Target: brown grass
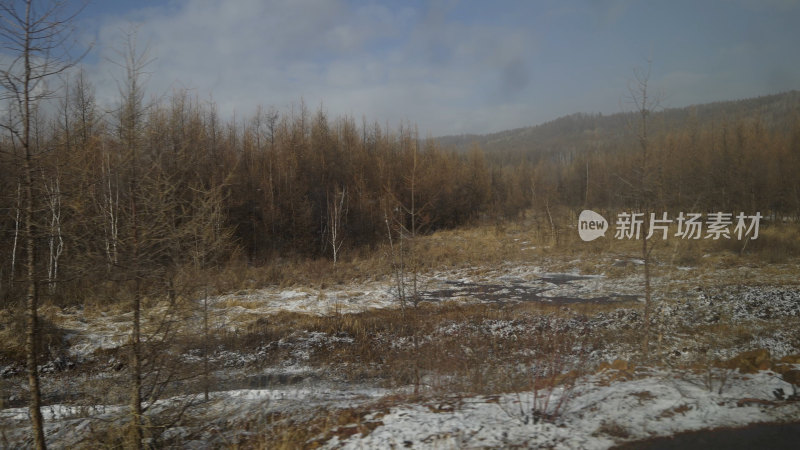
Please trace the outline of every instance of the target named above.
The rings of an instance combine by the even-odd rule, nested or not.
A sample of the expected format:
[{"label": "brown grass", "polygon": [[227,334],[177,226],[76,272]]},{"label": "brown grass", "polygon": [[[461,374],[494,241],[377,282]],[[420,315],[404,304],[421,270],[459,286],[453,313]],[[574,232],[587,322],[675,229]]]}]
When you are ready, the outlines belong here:
[{"label": "brown grass", "polygon": [[[23,364],[25,360],[26,332],[26,317],[25,312],[22,308],[0,309],[0,361],[12,362]],[[66,336],[68,331],[61,328],[45,314],[39,318],[40,336],[37,348],[40,361],[46,361],[66,353],[67,349]]]},{"label": "brown grass", "polygon": [[[219,342],[227,349],[249,352],[281,339],[290,340],[300,331],[322,332],[330,336],[347,336],[354,340],[311,349],[309,364],[326,368],[327,373],[355,381],[379,380],[388,386],[405,386],[415,383],[415,366],[423,374],[422,386],[426,391],[488,393],[516,391],[530,385],[530,377],[521,367],[560,352],[571,353],[576,346],[586,346],[587,336],[577,329],[554,338],[554,332],[548,328],[541,328],[538,317],[545,313],[556,319],[576,316],[575,309],[546,305],[501,306],[484,304],[466,305],[423,305],[417,310],[392,309],[325,317],[293,313],[282,313],[254,321],[246,329],[246,334],[220,336]],[[517,328],[509,336],[484,332],[486,321],[501,320]],[[264,364],[273,364],[287,356],[285,349],[271,348]],[[442,332],[453,326],[459,327],[454,333]],[[412,345],[414,335],[420,340],[417,348]],[[589,310],[582,306],[575,308]]]},{"label": "brown grass", "polygon": [[[438,305],[424,304],[417,310],[386,309],[353,314],[323,316],[286,312],[266,316],[244,314],[238,332],[215,330],[211,348],[243,352],[266,352],[262,365],[271,367],[290,357],[291,349],[272,344],[294,340],[305,331],[352,339],[309,349],[311,366],[325,369],[332,376],[354,381],[376,381],[388,386],[406,386],[417,382],[415,370],[419,369],[421,390],[427,396],[518,392],[572,382],[585,368],[579,363],[558,362],[568,356],[580,362],[580,352],[602,349],[609,345],[625,349],[637,349],[641,338],[639,329],[586,331],[580,329],[552,330],[542,320],[580,319],[621,308],[640,309],[639,303],[553,305],[537,303],[507,305],[446,302]],[[615,240],[611,229],[606,237],[587,244],[579,240],[566,212],[558,219],[559,239],[533,226],[530,218],[501,225],[485,224],[418,237],[414,246],[420,271],[475,267],[474,276],[505,263],[539,264],[551,271],[577,270],[583,274],[602,273],[611,278],[641,275],[641,265],[624,262],[640,257],[641,241]],[[335,269],[327,259],[279,259],[258,268],[235,259],[218,271],[180,274],[185,290],[178,295],[176,317],[188,317],[201,280],[210,287],[210,294],[244,291],[270,285],[301,287],[317,293],[329,286],[388,277],[391,271],[387,248],[379,246],[372,251],[346,253]],[[701,286],[708,277],[716,279],[719,268],[747,266],[760,269],[740,276],[759,276],[769,270],[782,276],[796,272],[795,261],[800,249],[800,231],[795,225],[765,227],[760,238],[747,244],[739,241],[679,240],[657,241],[653,252],[654,274],[666,278],[692,277]],[[308,446],[322,438],[368,432],[380,422],[378,417],[365,418],[368,409],[321,410],[317,417],[305,421],[278,415],[242,426],[255,433],[246,441],[230,444],[243,448],[292,448]],[[756,337],[750,326],[723,320],[719,323],[685,330],[692,344],[700,349],[714,345],[728,347],[750,342]],[[24,319],[19,310],[0,310],[0,335],[3,359],[21,360]],[[88,300],[81,314],[90,321],[102,314],[116,315],[126,311],[125,293],[108,290],[98,289],[98,298]],[[59,328],[59,307],[43,306],[44,344],[48,350],[64,351],[65,330]],[[178,352],[202,347],[202,336],[195,330],[165,344],[164,350]],[[519,327],[509,335],[486,333],[486,322],[498,319]],[[258,303],[238,298],[224,300],[220,306],[253,309]],[[153,297],[145,301],[151,314],[165,308],[165,297]],[[97,358],[124,360],[124,349],[98,353]],[[531,367],[550,367],[551,374],[531,376]],[[104,438],[111,446],[121,438],[113,433]],[[655,288],[673,294],[668,282]],[[690,273],[677,271],[676,266],[692,266]],[[115,395],[110,387],[106,401]],[[410,345],[416,335],[420,345]],[[770,333],[767,326],[760,333]]]},{"label": "brown grass", "polygon": [[[641,240],[614,239],[614,224],[610,223],[605,237],[591,242],[582,242],[578,236],[574,211],[563,208],[553,212],[558,234],[557,240],[550,232],[544,213],[529,211],[524,218],[499,224],[490,222],[418,236],[414,242],[414,258],[421,272],[479,266],[495,266],[502,263],[539,263],[546,260],[552,270],[577,270],[589,274],[603,272],[610,276],[623,276],[637,272],[638,266],[611,267],[597,264],[597,260],[641,258]],[[239,254],[218,269],[180,274],[184,285],[202,280],[214,294],[273,286],[329,286],[384,278],[391,275],[390,249],[388,242],[373,247],[347,250],[334,268],[331,260],[324,258],[276,257],[262,265],[252,266]],[[712,240],[708,239],[686,240],[674,237],[676,226],[671,227],[668,240],[654,239],[652,258],[665,264],[702,267],[735,266],[744,263],[767,263],[786,262],[800,257],[800,225],[792,224],[768,225],[762,223],[759,239],[746,242],[733,239]]]},{"label": "brown grass", "polygon": [[282,449],[317,448],[334,437],[338,437],[341,442],[355,435],[366,436],[384,423],[380,419],[389,412],[389,408],[413,400],[407,396],[391,396],[362,406],[337,409],[321,407],[315,410],[313,415],[306,413],[301,415],[272,413],[239,425],[241,430],[247,432],[248,436],[240,441],[230,443],[226,448],[237,449]]}]

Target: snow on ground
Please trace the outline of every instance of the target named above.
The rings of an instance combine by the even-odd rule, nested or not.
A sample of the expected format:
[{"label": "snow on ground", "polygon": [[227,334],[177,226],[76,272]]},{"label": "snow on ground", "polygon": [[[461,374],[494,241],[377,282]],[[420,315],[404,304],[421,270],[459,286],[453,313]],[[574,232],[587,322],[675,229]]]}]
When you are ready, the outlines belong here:
[{"label": "snow on ground", "polygon": [[[609,372],[594,375],[572,390],[555,389],[550,396],[540,391],[538,400],[533,392],[464,398],[441,402],[433,400],[422,404],[409,404],[392,408],[388,414],[373,416],[383,423],[366,436],[356,434],[345,440],[335,437],[326,444],[326,448],[360,449],[367,448],[400,448],[412,446],[416,448],[487,448],[516,446],[554,448],[604,449],[621,442],[671,435],[678,432],[718,427],[732,427],[761,422],[796,420],[800,411],[800,402],[776,402],[772,391],[779,388],[790,391],[792,387],[769,371],[745,376],[736,374],[726,381],[721,394],[717,383],[711,391],[704,385],[700,375],[661,371],[652,371],[641,379],[608,383],[604,379]],[[537,409],[545,415],[554,414],[552,420],[537,420]],[[556,407],[562,399],[561,411]]]},{"label": "snow on ground", "polygon": [[[507,300],[533,300],[534,296],[540,301],[556,298],[584,299],[606,295],[630,295],[639,291],[640,280],[636,277],[612,280],[600,275],[589,275],[548,273],[539,266],[517,265],[504,265],[497,267],[477,267],[424,274],[419,274],[419,285],[425,299],[431,301],[453,300],[470,301],[496,301],[501,297]],[[394,280],[388,279],[351,284],[320,289],[304,287],[296,287],[289,290],[273,287],[220,296],[213,299],[211,303],[216,309],[227,308],[229,312],[267,315],[282,312],[296,312],[313,314],[354,313],[375,309],[400,307],[396,299]],[[510,284],[523,294],[516,298],[513,291],[507,288]]]},{"label": "snow on ground", "polygon": [[297,288],[286,290],[276,287],[272,287],[246,292],[225,295],[214,298],[210,303],[217,308],[224,308],[231,304],[244,305],[243,309],[250,313],[267,314],[272,314],[280,312],[295,312],[315,314],[328,314],[338,310],[342,313],[354,313],[372,309],[392,307],[395,302],[389,282],[370,282],[349,285],[344,287],[320,289],[308,288]]},{"label": "snow on ground", "polygon": [[[472,267],[419,274],[419,285],[424,299],[429,301],[490,302],[561,302],[641,300],[642,278],[639,272],[623,276],[583,275],[574,270],[568,273],[553,273],[539,265],[509,264],[492,267]],[[213,329],[235,331],[254,319],[283,312],[292,312],[321,315],[355,313],[378,309],[399,307],[394,290],[394,281],[388,277],[375,281],[357,282],[320,288],[297,286],[287,289],[276,286],[222,295],[210,299],[209,304]],[[68,337],[71,355],[78,358],[88,356],[98,349],[116,348],[124,343],[128,337],[129,320],[126,314],[102,314],[87,320],[80,310],[67,310],[59,314],[62,327],[73,331]],[[754,316],[765,319],[777,317],[788,311],[791,316],[800,316],[800,291],[758,286],[746,288],[739,293],[739,306],[733,312],[735,321]],[[662,271],[660,276],[653,277],[654,295],[655,300],[669,299],[675,291],[690,291],[705,283],[702,278],[687,277],[683,270]],[[743,267],[713,270],[713,276],[718,280],[730,279],[742,283],[756,279],[759,285],[772,284],[779,285],[797,280],[785,278],[788,271],[776,266],[777,270],[768,273]],[[697,301],[707,301],[706,297],[693,295]],[[609,267],[615,265],[615,259],[607,262]],[[711,300],[719,301],[721,293]]]},{"label": "snow on ground", "polygon": [[[610,371],[580,379],[574,390],[554,389],[547,407],[531,392],[445,399],[441,404],[434,398],[376,411],[363,419],[383,423],[366,436],[334,437],[326,444],[328,448],[422,447],[429,448],[519,446],[550,446],[560,448],[607,448],[615,443],[714,427],[743,425],[758,422],[797,420],[800,416],[800,402],[778,401],[772,391],[779,389],[791,394],[793,388],[770,371],[745,376],[720,369],[698,374],[664,369],[641,369],[634,378],[608,380]],[[252,354],[222,351],[212,354],[212,364],[229,380],[241,376],[239,382],[218,387],[233,390],[216,392],[196,415],[208,421],[207,438],[235,442],[238,423],[274,411],[309,419],[320,407],[339,408],[363,405],[396,392],[364,384],[345,385],[325,380],[320,368],[307,365],[315,348],[350,342],[352,337],[300,330],[269,344],[286,351],[286,358],[274,367],[260,367],[256,378],[244,367],[264,359],[265,346]],[[796,284],[796,270],[776,266],[766,272],[745,267],[718,269],[699,275],[683,268],[663,269],[653,281],[657,306],[654,312],[659,327],[714,325],[724,319],[732,323],[765,324],[764,334],[754,328],[750,339],[715,351],[724,360],[745,349],[766,348],[776,357],[798,352],[797,337],[771,325],[800,315],[800,291]],[[541,266],[506,264],[495,267],[473,267],[420,274],[420,285],[426,301],[493,302],[550,302],[640,300],[643,285],[639,271],[624,276],[586,275],[573,270],[556,274]],[[253,319],[284,312],[325,315],[398,307],[391,278],[317,288],[297,285],[289,289],[273,287],[218,296],[208,301],[215,329],[239,329]],[[126,341],[129,315],[106,313],[86,319],[78,309],[60,312],[60,326],[69,329],[70,355],[89,358],[95,350],[118,347]],[[125,416],[126,407],[96,405],[89,407],[57,404],[44,407],[49,439],[57,447],[70,447],[75,437],[99,421]],[[445,322],[430,336],[450,336],[479,329],[491,336],[506,337],[529,332],[530,321],[487,319],[480,323]],[[628,306],[594,313],[588,324],[608,330],[625,330],[641,324],[640,308]],[[9,433],[10,442],[20,442],[28,422],[26,408],[0,409],[0,423]],[[677,360],[697,357],[690,345],[696,336],[681,336],[665,328],[664,346],[675,350]],[[594,358],[603,361],[628,357],[617,347],[605,349]],[[541,316],[552,328],[575,318]],[[193,436],[194,431],[177,429],[169,431]],[[180,356],[187,360],[197,360],[198,355],[189,353]],[[283,385],[276,389],[237,389],[243,387],[259,388]],[[201,440],[186,445],[203,448]],[[386,345],[404,345],[401,338]],[[278,378],[292,376],[287,384]],[[163,402],[178,402],[184,396]],[[559,412],[553,409],[563,399]],[[730,286],[718,280],[730,280]]]},{"label": "snow on ground", "polygon": [[[362,419],[381,424],[366,436],[357,433],[344,440],[334,435],[325,443],[324,448],[362,449],[367,448],[490,448],[515,446],[557,448],[605,449],[619,443],[714,427],[735,427],[753,423],[791,421],[800,417],[800,401],[778,401],[772,391],[780,389],[791,394],[793,387],[770,370],[747,375],[717,369],[709,374],[639,368],[634,379],[616,378],[619,372],[610,369],[581,379],[573,389],[557,388],[487,396],[459,396],[433,397],[414,403],[399,404],[386,410],[379,408]],[[241,424],[264,419],[270,413],[279,412],[284,416],[309,421],[322,407],[326,410],[367,405],[387,395],[408,394],[409,389],[391,390],[367,386],[352,386],[323,383],[272,389],[244,389],[212,393],[209,403],[200,402],[201,396],[182,396],[160,401],[159,406],[194,402],[198,419],[204,424],[201,431],[178,427],[170,432],[182,434],[184,448],[211,448],[217,444],[238,442]],[[125,416],[125,406],[94,406],[90,411],[82,407],[52,405],[44,408],[48,440],[53,448],[69,448],[100,422]],[[19,427],[6,436],[19,443],[28,426],[27,408],[0,409],[0,423]]]},{"label": "snow on ground", "polygon": [[[268,342],[253,352],[241,352],[226,350],[222,348],[214,349],[210,352],[209,362],[213,367],[226,368],[235,368],[256,364],[260,361],[268,360],[268,351],[271,347],[275,348],[286,349],[288,354],[281,364],[279,369],[283,373],[291,373],[314,372],[310,367],[304,365],[310,358],[310,353],[315,349],[340,344],[348,344],[353,342],[353,338],[348,336],[333,336],[320,332],[310,332],[298,329],[287,336],[276,341]],[[180,356],[184,362],[192,362],[199,363],[203,361],[201,349],[197,348]]]},{"label": "snow on ground", "polygon": [[[400,306],[396,299],[393,280],[387,278],[377,281],[357,282],[323,288],[301,286],[285,289],[276,286],[216,296],[208,300],[213,329],[235,331],[253,319],[283,312],[293,312],[319,315],[357,313],[375,309],[396,308]],[[525,298],[514,298],[504,286],[512,282],[522,295],[535,294],[540,301],[547,301],[548,297],[567,297],[582,298],[616,292],[629,293],[638,289],[638,280],[612,280],[596,276],[586,277],[576,276],[565,282],[556,284],[551,281],[560,274],[549,274],[538,266],[505,265],[491,268],[482,267],[438,272],[420,275],[421,290],[438,294],[429,296],[430,301],[455,300],[466,302],[495,301],[501,298],[521,301]],[[59,313],[59,326],[72,331],[68,335],[71,356],[79,358],[89,356],[98,349],[110,349],[123,345],[129,336],[129,313],[102,313],[90,319],[85,318],[81,309],[69,309]],[[453,283],[462,283],[462,292]],[[158,317],[158,311],[153,308],[153,315]],[[492,285],[488,291],[485,285]]]},{"label": "snow on ground", "polygon": [[99,349],[112,349],[123,345],[130,335],[130,313],[123,313],[115,315],[103,313],[92,319],[84,318],[82,309],[72,308],[58,313],[60,327],[71,331],[65,336],[70,344],[69,352],[72,356],[79,357],[89,355]]},{"label": "snow on ground", "polygon": [[[158,401],[152,411],[175,407],[180,408],[190,405],[189,413],[202,423],[202,427],[174,427],[169,433],[178,434],[184,448],[215,448],[228,445],[241,439],[243,434],[239,429],[243,423],[264,419],[271,413],[292,414],[307,418],[312,417],[321,408],[346,408],[372,401],[389,394],[389,390],[371,386],[348,386],[343,384],[322,383],[314,385],[307,385],[269,389],[240,389],[210,393],[209,403],[202,401],[202,394],[183,395]],[[92,430],[101,429],[109,423],[122,423],[127,419],[128,407],[121,405],[70,406],[57,404],[43,407],[48,446],[52,448],[72,448],[91,439]],[[24,443],[30,432],[27,407],[0,409],[0,422],[4,437],[9,442]]]}]

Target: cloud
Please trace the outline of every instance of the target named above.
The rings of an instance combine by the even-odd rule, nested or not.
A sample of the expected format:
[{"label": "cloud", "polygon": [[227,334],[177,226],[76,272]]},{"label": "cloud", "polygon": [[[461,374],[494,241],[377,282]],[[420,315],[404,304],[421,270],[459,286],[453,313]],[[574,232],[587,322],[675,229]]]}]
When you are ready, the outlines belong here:
[{"label": "cloud", "polygon": [[107,61],[120,58],[114,50],[124,40],[124,31],[135,22],[140,49],[148,44],[154,61],[146,70],[152,74],[146,87],[152,95],[168,94],[175,88],[189,88],[201,99],[214,98],[223,115],[250,113],[258,104],[284,108],[303,99],[311,106],[322,104],[332,114],[366,115],[369,120],[393,123],[409,119],[432,133],[476,131],[458,127],[479,124],[478,130],[498,129],[505,126],[499,122],[509,117],[475,114],[481,119],[465,119],[465,107],[481,108],[504,103],[525,89],[532,81],[527,58],[535,41],[530,31],[497,24],[466,23],[449,17],[454,4],[435,3],[425,11],[398,4],[383,5],[372,3],[353,7],[349,2],[322,0],[239,0],[232,2],[185,0],[162,7],[147,8],[102,22],[96,34],[98,61],[91,66],[99,97],[110,104],[118,95],[113,77],[121,78],[122,70]]},{"label": "cloud", "polygon": [[[120,68],[108,62],[130,22],[137,22],[140,47],[149,42],[155,61],[146,69],[151,73],[147,88],[152,95],[170,94],[174,88],[187,88],[201,100],[213,98],[224,117],[249,115],[258,105],[284,110],[302,100],[313,109],[322,104],[331,117],[346,114],[396,126],[401,120],[415,122],[423,134],[482,133],[529,125],[578,111],[616,112],[633,64],[638,64],[649,46],[656,48],[655,61],[665,67],[653,73],[671,99],[671,106],[759,94],[763,86],[790,86],[798,71],[796,62],[786,58],[798,32],[776,24],[776,12],[797,2],[776,0],[771,14],[759,14],[756,22],[741,4],[752,0],[726,0],[718,4],[722,11],[660,3],[658,18],[645,3],[623,0],[510,3],[501,8],[478,1],[391,2],[342,0],[173,0],[120,15],[98,17],[93,36],[96,57],[86,62],[100,99],[111,105],[118,95],[114,77],[120,78]],[[718,13],[730,20],[720,23],[711,21]],[[743,37],[743,22],[749,34],[758,38]],[[790,14],[779,20],[791,22]]]},{"label": "cloud", "polygon": [[594,0],[589,3],[599,23],[602,27],[612,27],[618,24],[618,23],[627,12],[634,0]]},{"label": "cloud", "polygon": [[795,9],[800,8],[800,0],[732,0],[748,8],[755,10],[774,10],[789,11]]},{"label": "cloud", "polygon": [[303,87],[318,83],[324,76],[326,62],[332,60],[353,60],[371,40],[390,34],[393,26],[387,22],[393,18],[376,6],[357,11],[351,18],[348,10],[338,2],[310,0],[265,2],[256,0],[239,0],[234,3],[203,0],[179,2],[176,9],[154,8],[140,11],[136,15],[117,19],[103,24],[98,31],[100,60],[95,69],[107,79],[114,68],[107,60],[120,58],[114,50],[124,39],[124,33],[135,20],[140,47],[149,44],[155,60],[148,70],[154,74],[149,87],[153,92],[166,92],[173,86],[182,84],[206,94],[213,92],[215,97],[259,99],[263,102],[283,101],[287,92],[294,92],[295,99],[302,95]]}]

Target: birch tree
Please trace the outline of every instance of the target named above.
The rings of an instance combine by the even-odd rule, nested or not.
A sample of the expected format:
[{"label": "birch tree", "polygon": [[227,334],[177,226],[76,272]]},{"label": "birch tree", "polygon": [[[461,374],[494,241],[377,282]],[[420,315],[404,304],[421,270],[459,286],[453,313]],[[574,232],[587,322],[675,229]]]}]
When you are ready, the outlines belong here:
[{"label": "birch tree", "polygon": [[52,180],[48,180],[43,174],[43,182],[46,204],[49,215],[47,239],[48,243],[47,281],[49,290],[52,295],[55,291],[58,277],[59,261],[64,249],[64,241],[62,232],[61,217],[61,202],[62,198],[59,177],[59,173],[57,172]]},{"label": "birch tree", "polygon": [[329,244],[331,248],[334,268],[335,268],[344,240],[344,222],[347,212],[347,188],[337,189],[332,197],[329,196],[327,202],[327,234]]}]

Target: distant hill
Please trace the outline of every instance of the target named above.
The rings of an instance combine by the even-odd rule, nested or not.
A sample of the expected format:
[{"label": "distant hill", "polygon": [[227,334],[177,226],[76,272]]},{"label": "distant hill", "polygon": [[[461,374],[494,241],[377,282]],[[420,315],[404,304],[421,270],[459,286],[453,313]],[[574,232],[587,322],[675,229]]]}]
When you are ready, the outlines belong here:
[{"label": "distant hill", "polygon": [[[631,123],[635,124],[637,120],[633,112],[609,115],[580,113],[568,115],[543,124],[482,135],[470,134],[440,137],[435,140],[445,147],[465,151],[477,143],[486,153],[577,151],[606,147],[619,144],[632,138]],[[651,114],[652,132],[681,129],[694,122],[701,127],[712,124],[734,123],[743,120],[760,120],[767,127],[772,129],[790,126],[800,115],[800,90],[740,100],[716,102],[677,108],[664,109]]]}]

